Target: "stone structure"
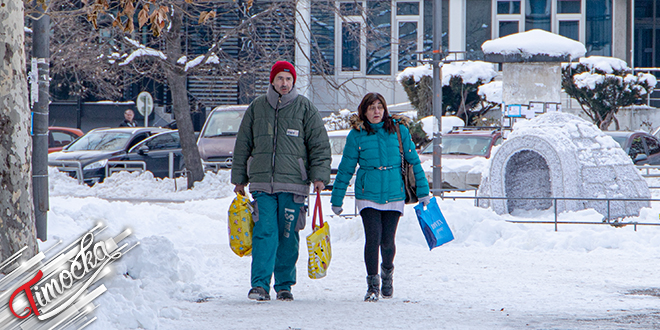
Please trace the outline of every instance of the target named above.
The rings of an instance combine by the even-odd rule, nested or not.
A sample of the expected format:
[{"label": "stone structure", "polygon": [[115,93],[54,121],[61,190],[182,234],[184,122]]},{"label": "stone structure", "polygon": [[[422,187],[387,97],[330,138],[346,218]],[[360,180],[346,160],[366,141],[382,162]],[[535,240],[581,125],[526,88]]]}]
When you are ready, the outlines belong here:
[{"label": "stone structure", "polygon": [[[477,194],[481,197],[560,197],[583,198],[650,198],[651,194],[645,180],[641,176],[629,157],[612,138],[606,135],[594,125],[572,114],[555,112],[541,115],[529,120],[517,122],[508,138],[490,159],[490,168],[482,174],[482,180]],[[501,200],[480,200],[480,207],[490,207],[499,214],[510,213],[515,210],[547,209],[553,206],[552,200],[527,200],[503,199]],[[574,211],[591,208],[606,216],[607,212],[607,203],[603,201],[590,201],[570,200],[557,202],[557,212]],[[637,202],[611,201],[610,206],[610,218],[639,215],[640,208],[649,206],[649,202]]]}]

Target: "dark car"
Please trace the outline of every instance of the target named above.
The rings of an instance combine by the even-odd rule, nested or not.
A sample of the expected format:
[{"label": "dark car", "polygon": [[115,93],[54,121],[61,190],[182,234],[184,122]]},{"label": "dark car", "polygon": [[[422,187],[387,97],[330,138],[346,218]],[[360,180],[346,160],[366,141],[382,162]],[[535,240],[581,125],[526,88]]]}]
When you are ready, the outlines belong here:
[{"label": "dark car", "polygon": [[652,165],[660,165],[660,141],[656,138],[648,133],[640,131],[636,132],[624,131],[604,131],[604,133],[612,137],[623,149],[631,158],[634,164],[639,165],[647,164]]},{"label": "dark car", "polygon": [[48,127],[49,132],[48,137],[48,153],[59,151],[66,146],[84,134],[80,129],[75,128],[52,126]]},{"label": "dark car", "polygon": [[181,150],[181,145],[178,131],[169,131],[160,133],[144,140],[133,147],[125,154],[110,161],[120,161],[115,164],[117,169],[123,168],[122,162],[126,161],[137,162],[144,162],[148,171],[152,172],[155,177],[162,178],[168,177],[172,178],[178,175],[180,175],[185,166],[184,160]]},{"label": "dark car", "polygon": [[49,166],[56,167],[62,171],[68,172],[73,176],[80,180],[78,172],[82,172],[82,180],[90,185],[103,181],[105,177],[106,166],[109,159],[112,159],[127,153],[129,149],[145,139],[160,132],[168,131],[167,129],[152,127],[137,127],[127,128],[110,128],[93,130],[84,135],[60,151],[49,154],[48,159]]},{"label": "dark car", "polygon": [[229,106],[220,106],[215,108],[209,115],[203,127],[197,142],[200,155],[205,168],[216,170],[222,168],[230,168],[233,160],[233,153],[236,137],[243,117],[248,105],[233,105]]}]

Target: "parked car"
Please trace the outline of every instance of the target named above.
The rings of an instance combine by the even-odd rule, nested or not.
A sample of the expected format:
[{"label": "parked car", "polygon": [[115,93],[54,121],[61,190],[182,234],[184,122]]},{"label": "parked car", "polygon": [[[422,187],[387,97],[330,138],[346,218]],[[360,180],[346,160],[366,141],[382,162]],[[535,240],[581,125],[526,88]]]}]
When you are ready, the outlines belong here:
[{"label": "parked car", "polygon": [[[114,161],[121,161],[144,162],[147,170],[153,173],[154,177],[163,178],[168,177],[172,178],[180,174],[185,167],[185,163],[181,149],[181,144],[178,131],[168,131],[159,133],[146,139],[134,146],[124,155],[110,159]],[[117,169],[121,169],[126,166],[130,165],[117,164]]]},{"label": "parked car", "polygon": [[221,168],[230,168],[233,160],[233,151],[237,134],[243,117],[248,105],[233,105],[229,106],[218,106],[210,113],[202,129],[197,142],[198,147],[205,169],[210,169],[217,170]]},{"label": "parked car", "polygon": [[[347,136],[350,131],[350,129],[343,130],[329,131],[328,134],[331,150],[332,161],[331,166],[331,176],[329,184],[325,188],[331,191],[338,169],[338,167],[341,161],[345,144]],[[352,177],[351,184],[353,184],[355,180],[355,176]]]},{"label": "parked car", "polygon": [[634,164],[639,165],[647,164],[652,165],[660,165],[660,140],[646,132],[639,131],[635,132],[627,131],[604,131],[604,133],[612,137],[623,149],[631,158]]},{"label": "parked car", "polygon": [[[501,131],[499,129],[491,127],[478,127],[474,128],[468,127],[457,127],[442,136],[442,158],[471,159],[469,158],[480,157],[489,158],[492,147],[501,144],[503,139]],[[430,143],[419,151],[420,161],[423,162],[433,158],[433,144]]]},{"label": "parked car", "polygon": [[90,185],[103,181],[105,177],[105,168],[108,160],[122,155],[128,152],[128,150],[143,140],[155,134],[169,130],[161,128],[151,127],[135,127],[129,128],[109,128],[92,130],[64,148],[60,151],[49,154],[48,159],[49,166],[57,167],[61,171],[68,172],[72,176],[78,178],[77,172],[82,172],[82,180]]},{"label": "parked car", "polygon": [[[443,181],[442,189],[457,189],[461,190],[477,188],[481,181],[481,173],[472,171],[472,166],[455,166],[457,162],[466,162],[474,163],[473,159],[477,158],[486,159],[491,156],[491,151],[493,147],[502,143],[503,139],[502,133],[500,129],[492,127],[456,127],[449,132],[443,135],[442,141]],[[433,158],[433,144],[431,143],[419,151],[420,161],[423,163]],[[432,171],[427,171],[426,176],[429,184],[433,189],[433,178]],[[452,166],[446,166],[449,162]]]},{"label": "parked car", "polygon": [[49,130],[48,137],[48,153],[59,151],[66,146],[84,134],[80,129],[75,128],[51,126],[47,129]]}]

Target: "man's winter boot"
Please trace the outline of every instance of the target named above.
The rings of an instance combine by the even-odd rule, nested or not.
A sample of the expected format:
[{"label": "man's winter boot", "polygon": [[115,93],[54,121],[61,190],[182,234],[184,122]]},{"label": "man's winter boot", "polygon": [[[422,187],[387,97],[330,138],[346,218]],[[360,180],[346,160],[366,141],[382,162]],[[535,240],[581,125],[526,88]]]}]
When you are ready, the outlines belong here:
[{"label": "man's winter boot", "polygon": [[366,278],[368,285],[368,290],[365,296],[364,301],[376,302],[379,298],[380,291],[379,286],[380,288],[380,277],[377,273],[376,275],[370,275],[366,277]]},{"label": "man's winter boot", "polygon": [[382,281],[381,292],[383,298],[391,298],[393,294],[393,273],[394,267],[393,265],[390,269],[386,268],[381,264],[381,277]]}]

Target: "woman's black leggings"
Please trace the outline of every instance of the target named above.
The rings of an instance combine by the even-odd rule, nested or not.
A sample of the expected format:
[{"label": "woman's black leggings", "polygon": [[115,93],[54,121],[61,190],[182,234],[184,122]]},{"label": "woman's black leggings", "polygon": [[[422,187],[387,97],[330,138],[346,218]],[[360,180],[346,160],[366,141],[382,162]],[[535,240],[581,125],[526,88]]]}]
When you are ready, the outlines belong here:
[{"label": "woman's black leggings", "polygon": [[382,211],[371,208],[364,208],[360,213],[362,218],[365,234],[365,239],[364,258],[368,275],[375,275],[379,273],[379,248],[382,255],[383,263],[384,268],[389,268],[393,267],[393,260],[396,252],[395,241],[395,236],[398,223],[401,213],[397,211]]}]

